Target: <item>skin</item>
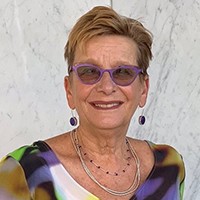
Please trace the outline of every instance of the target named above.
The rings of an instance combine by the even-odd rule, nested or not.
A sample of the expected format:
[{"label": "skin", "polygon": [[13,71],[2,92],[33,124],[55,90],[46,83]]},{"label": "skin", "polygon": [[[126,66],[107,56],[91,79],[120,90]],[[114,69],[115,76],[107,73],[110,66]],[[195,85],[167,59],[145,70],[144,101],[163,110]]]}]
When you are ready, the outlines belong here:
[{"label": "skin", "polygon": [[[69,108],[74,109],[78,112],[80,125],[77,129],[77,133],[80,143],[85,151],[98,163],[104,168],[112,172],[117,171],[127,165],[127,161],[127,147],[125,140],[127,131],[131,118],[138,106],[143,107],[146,102],[149,86],[149,81],[147,76],[143,80],[138,76],[133,83],[128,86],[119,86],[114,83],[110,77],[109,73],[106,72],[98,83],[91,85],[85,85],[80,81],[73,71],[69,76],[65,77],[65,87]],[[104,69],[110,69],[124,64],[137,66],[137,45],[130,39],[123,36],[99,36],[93,38],[86,43],[84,50],[77,48],[74,61],[74,65],[80,63],[89,63],[94,64]],[[65,168],[76,181],[86,189],[101,199],[119,200],[129,199],[133,194],[122,197],[113,196],[104,191],[92,181],[84,171],[76,152],[73,147],[69,134],[66,133],[46,141],[54,151]],[[130,161],[130,166],[124,175],[119,177],[107,176],[86,160],[87,165],[94,174],[98,181],[110,188],[121,191],[127,189],[133,181],[136,170],[136,165],[133,157]],[[130,139],[132,145],[136,151],[141,163],[141,178],[140,185],[144,182],[153,167],[154,159],[151,151],[146,142],[134,139]],[[66,152],[66,145],[68,148]]]}]

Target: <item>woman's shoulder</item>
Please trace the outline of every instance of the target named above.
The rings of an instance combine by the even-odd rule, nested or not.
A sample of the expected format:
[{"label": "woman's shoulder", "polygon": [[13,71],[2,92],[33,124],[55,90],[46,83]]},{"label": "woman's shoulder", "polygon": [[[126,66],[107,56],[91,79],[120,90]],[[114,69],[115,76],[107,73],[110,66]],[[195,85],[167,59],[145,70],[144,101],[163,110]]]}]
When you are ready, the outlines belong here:
[{"label": "woman's shoulder", "polygon": [[154,161],[154,168],[160,169],[169,168],[174,168],[178,169],[181,180],[184,179],[185,175],[185,168],[183,158],[181,154],[173,147],[171,145],[165,144],[158,144],[151,141],[143,140],[137,140],[133,139],[132,142],[137,146],[141,153],[141,158],[145,156],[145,159],[150,156]]},{"label": "woman's shoulder", "polygon": [[42,153],[45,152],[49,151],[50,149],[46,143],[42,141],[38,141],[36,142],[32,143],[34,144],[26,145],[22,146],[7,154],[6,158],[7,158],[11,157],[19,162],[25,159],[26,158],[32,157]]},{"label": "woman's shoulder", "polygon": [[[54,153],[45,141],[37,141],[30,145],[23,146],[17,149],[10,153],[5,157],[4,157],[0,163],[0,196],[6,197],[3,199],[8,199],[7,196],[12,195],[17,197],[13,199],[33,199],[29,196],[33,195],[37,190],[37,194],[42,197],[44,197],[40,199],[50,199],[50,195],[54,195],[52,198],[55,199],[53,180],[52,179],[52,175],[51,168],[60,164],[57,158]],[[46,185],[42,190],[41,188],[46,184]],[[20,188],[18,192],[16,188]]]},{"label": "woman's shoulder", "polygon": [[176,169],[180,179],[180,180],[184,180],[185,176],[185,168],[183,158],[181,154],[173,147],[171,145],[165,144],[156,144],[152,142],[148,141],[147,142],[152,150],[152,151],[154,154],[156,162],[156,167],[164,169],[175,169],[172,171],[176,171]]},{"label": "woman's shoulder", "polygon": [[[64,143],[66,135],[67,134],[62,134],[55,137],[50,138],[46,140],[42,141],[41,140],[33,142],[32,144],[22,146],[7,154],[2,160],[5,160],[11,157],[12,158],[20,163],[20,164],[27,160],[31,162],[35,162],[36,159],[44,160],[43,159],[49,160],[50,156],[48,155],[52,155],[55,154],[54,150],[65,148],[66,151],[66,143]],[[57,157],[55,156],[51,156],[52,158]]]},{"label": "woman's shoulder", "polygon": [[157,144],[150,141],[146,141],[149,146],[158,160],[159,161],[164,161],[164,160],[168,162],[166,163],[171,163],[172,161],[172,163],[176,161],[177,162],[182,162],[182,160],[183,160],[181,155],[175,148],[170,145],[166,144]]},{"label": "woman's shoulder", "polygon": [[52,151],[48,144],[43,141],[37,141],[30,145],[21,146],[21,147],[8,154],[2,159],[0,163],[1,169],[6,166],[8,167],[14,165],[18,166],[23,170],[27,177],[30,176],[35,171],[42,167],[48,168],[48,167],[53,165],[59,163],[58,159],[57,158]]},{"label": "woman's shoulder", "polygon": [[[30,190],[29,192],[30,187],[28,185],[27,178],[35,169],[33,170],[35,167],[32,162],[34,159],[33,160],[34,155],[38,154],[39,150],[39,149],[36,145],[32,144],[33,145],[29,145],[23,146],[15,150],[7,155],[3,158],[1,159],[0,164],[0,196],[4,199],[10,199],[9,195],[15,196],[15,199],[30,199]],[[21,188],[17,191],[16,188]]]}]

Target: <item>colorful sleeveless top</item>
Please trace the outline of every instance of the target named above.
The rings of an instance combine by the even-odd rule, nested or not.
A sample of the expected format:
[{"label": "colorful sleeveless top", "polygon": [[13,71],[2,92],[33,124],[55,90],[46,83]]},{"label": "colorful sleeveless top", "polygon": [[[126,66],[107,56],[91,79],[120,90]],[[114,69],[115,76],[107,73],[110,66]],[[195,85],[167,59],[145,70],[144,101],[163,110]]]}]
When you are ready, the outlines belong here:
[{"label": "colorful sleeveless top", "polygon": [[[0,199],[5,200],[100,200],[100,199],[85,189],[74,180],[60,162],[50,147],[44,141],[38,141],[29,146],[25,146],[18,149],[6,156],[0,163]],[[148,143],[151,148],[155,158],[155,163],[151,172],[146,180],[137,190],[130,200],[182,200],[183,198],[184,181],[185,173],[182,157],[178,154],[176,150],[169,146],[165,145],[158,145],[148,142]]]}]

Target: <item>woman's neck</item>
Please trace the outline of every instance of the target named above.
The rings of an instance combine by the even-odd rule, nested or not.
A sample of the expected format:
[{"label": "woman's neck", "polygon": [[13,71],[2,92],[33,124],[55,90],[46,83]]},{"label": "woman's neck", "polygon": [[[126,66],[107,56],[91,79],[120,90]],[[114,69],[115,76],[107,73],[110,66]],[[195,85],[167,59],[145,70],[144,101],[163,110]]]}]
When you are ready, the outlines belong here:
[{"label": "woman's neck", "polygon": [[102,155],[113,155],[117,154],[118,156],[120,155],[122,156],[126,148],[126,130],[119,132],[119,130],[97,130],[83,129],[82,127],[78,127],[80,128],[77,128],[76,133],[80,144],[90,152],[93,154]]}]

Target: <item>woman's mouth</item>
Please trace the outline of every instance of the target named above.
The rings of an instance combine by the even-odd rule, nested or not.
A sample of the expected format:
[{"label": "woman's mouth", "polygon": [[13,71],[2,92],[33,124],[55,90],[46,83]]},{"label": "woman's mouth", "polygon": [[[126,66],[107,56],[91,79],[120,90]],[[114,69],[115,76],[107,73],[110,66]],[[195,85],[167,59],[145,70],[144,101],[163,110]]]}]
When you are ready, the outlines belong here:
[{"label": "woman's mouth", "polygon": [[119,107],[122,103],[123,102],[91,102],[90,104],[97,109],[105,109],[103,110],[110,109],[115,109]]}]

